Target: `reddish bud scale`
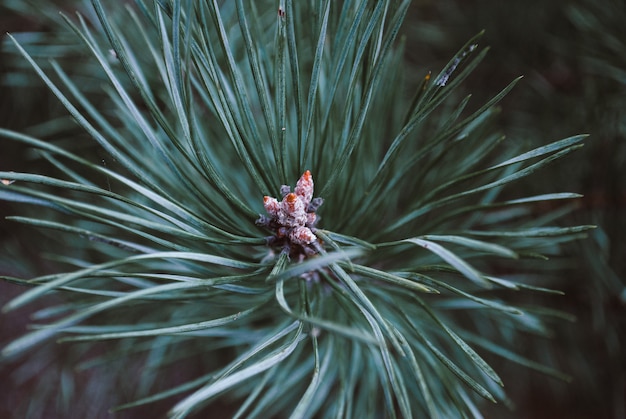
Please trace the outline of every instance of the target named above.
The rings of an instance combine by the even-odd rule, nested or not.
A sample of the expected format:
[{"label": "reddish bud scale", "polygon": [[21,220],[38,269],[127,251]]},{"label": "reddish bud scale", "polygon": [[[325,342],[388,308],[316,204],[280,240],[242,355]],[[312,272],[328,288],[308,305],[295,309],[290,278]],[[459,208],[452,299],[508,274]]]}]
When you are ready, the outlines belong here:
[{"label": "reddish bud scale", "polygon": [[261,217],[260,223],[274,230],[275,234],[271,242],[276,245],[282,245],[289,248],[290,255],[300,259],[316,254],[320,245],[312,245],[318,241],[312,230],[317,220],[315,211],[323,201],[318,197],[312,205],[314,185],[311,173],[307,169],[298,181],[293,192],[289,192],[290,188],[286,186],[281,187],[281,192],[284,196],[281,202],[270,196],[264,196],[263,206],[272,219]]},{"label": "reddish bud scale", "polygon": [[280,210],[280,205],[278,201],[274,198],[265,195],[264,200],[264,207],[268,214],[272,216],[277,216]]},{"label": "reddish bud scale", "polygon": [[294,243],[301,245],[310,244],[316,241],[316,237],[309,228],[300,226],[292,229],[289,235],[290,240]]},{"label": "reddish bud scale", "polygon": [[313,195],[314,185],[311,173],[308,169],[300,178],[297,183],[294,189],[294,193],[302,198],[307,206],[310,202]]},{"label": "reddish bud scale", "polygon": [[297,211],[299,200],[297,195],[293,193],[288,193],[283,200],[283,202],[282,209],[291,213]]}]

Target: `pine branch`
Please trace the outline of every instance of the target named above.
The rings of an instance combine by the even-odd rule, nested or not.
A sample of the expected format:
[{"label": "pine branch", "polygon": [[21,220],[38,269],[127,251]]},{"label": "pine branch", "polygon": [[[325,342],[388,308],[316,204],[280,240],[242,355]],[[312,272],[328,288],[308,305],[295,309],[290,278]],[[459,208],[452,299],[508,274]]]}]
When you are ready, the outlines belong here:
[{"label": "pine branch", "polygon": [[[55,293],[72,303],[59,306],[59,316],[41,317],[44,323],[5,346],[2,356],[13,359],[54,338],[73,346],[103,341],[121,362],[110,374],[125,379],[125,365],[140,354],[147,368],[165,376],[179,362],[203,361],[197,376],[168,388],[151,386],[149,372],[139,377],[137,400],[120,406],[128,409],[182,394],[169,413],[176,418],[199,412],[217,400],[240,406],[238,415],[313,417],[339,416],[446,417],[476,414],[480,397],[492,402],[507,401],[502,380],[482,351],[563,378],[560,374],[518,354],[502,336],[529,332],[548,334],[542,311],[520,305],[518,294],[555,291],[507,273],[525,274],[528,260],[538,267],[541,253],[558,254],[561,244],[580,237],[593,226],[564,227],[554,223],[555,213],[539,219],[533,212],[540,203],[579,198],[575,193],[551,193],[526,197],[505,198],[501,192],[581,147],[585,136],[575,136],[521,153],[493,129],[497,104],[516,85],[516,79],[475,111],[458,92],[463,81],[474,71],[488,50],[478,47],[481,33],[464,45],[434,78],[428,73],[408,98],[400,36],[409,1],[290,2],[256,4],[178,1],[137,2],[137,7],[111,13],[100,0],[93,0],[98,26],[80,16],[63,20],[99,69],[103,98],[98,103],[55,62],[48,71],[13,37],[14,45],[34,71],[115,167],[106,167],[75,150],[3,128],[0,135],[35,150],[56,169],[47,174],[1,171],[0,199],[17,203],[27,214],[8,219],[63,237],[63,245],[51,250],[60,271],[27,279],[6,278],[31,287],[3,307],[9,312]],[[481,336],[485,323],[495,331]],[[95,362],[107,362],[106,353]]]}]

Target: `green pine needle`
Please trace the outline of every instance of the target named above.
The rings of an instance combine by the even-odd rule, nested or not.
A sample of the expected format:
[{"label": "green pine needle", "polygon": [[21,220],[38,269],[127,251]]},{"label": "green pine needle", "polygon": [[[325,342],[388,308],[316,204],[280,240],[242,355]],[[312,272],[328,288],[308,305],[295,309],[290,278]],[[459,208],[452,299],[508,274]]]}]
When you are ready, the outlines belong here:
[{"label": "green pine needle", "polygon": [[[489,363],[488,353],[562,379],[566,376],[516,353],[503,336],[527,331],[548,332],[542,311],[519,304],[517,294],[558,292],[525,280],[530,255],[557,255],[561,245],[582,235],[593,226],[560,226],[551,214],[539,220],[533,212],[538,204],[578,198],[576,193],[549,193],[519,198],[511,187],[581,147],[585,135],[575,136],[524,152],[495,132],[496,106],[517,83],[517,78],[475,111],[458,90],[488,52],[477,46],[482,33],[467,42],[435,77],[427,74],[419,86],[408,86],[399,39],[409,2],[355,0],[343,2],[246,2],[138,1],[136,6],[114,11],[93,0],[97,24],[80,15],[62,18],[90,61],[98,66],[101,88],[96,95],[69,76],[60,61],[45,69],[27,45],[11,37],[19,52],[92,141],[89,146],[106,156],[106,167],[79,148],[0,129],[1,137],[35,150],[52,169],[45,173],[0,172],[0,199],[15,202],[24,214],[6,219],[63,239],[48,255],[59,271],[27,280],[4,278],[30,287],[3,307],[8,312],[55,294],[68,301],[38,319],[46,322],[8,344],[1,353],[6,360],[24,356],[43,342],[55,338],[67,346],[99,342],[119,360],[110,373],[124,379],[126,362],[145,362],[162,382],[156,387],[143,375],[134,400],[119,407],[130,408],[177,396],[169,413],[175,419],[199,412],[217,400],[240,408],[236,416],[351,417],[446,417],[475,415],[479,399],[506,402],[502,379]],[[324,197],[318,221],[305,224],[316,238],[304,244],[293,239],[282,216],[254,223],[265,212],[263,196],[281,198],[281,183],[292,186],[307,169],[315,180],[314,196]],[[167,378],[176,363],[202,359],[196,378],[171,386]],[[476,324],[492,324],[493,334],[481,337]],[[551,263],[533,261],[536,271]],[[103,354],[93,362],[110,363]]]}]

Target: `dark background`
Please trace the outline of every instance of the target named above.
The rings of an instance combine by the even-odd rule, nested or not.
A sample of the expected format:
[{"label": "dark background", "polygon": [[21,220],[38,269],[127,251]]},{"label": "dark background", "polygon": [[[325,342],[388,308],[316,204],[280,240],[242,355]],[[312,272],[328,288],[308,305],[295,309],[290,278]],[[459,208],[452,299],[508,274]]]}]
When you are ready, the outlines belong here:
[{"label": "dark background", "polygon": [[[516,407],[507,417],[526,418],[626,418],[626,379],[626,239],[626,53],[626,5],[623,1],[457,0],[415,0],[405,25],[407,74],[417,82],[429,71],[441,69],[456,50],[482,29],[487,30],[480,44],[492,46],[489,54],[463,87],[474,95],[471,103],[482,103],[521,74],[525,78],[501,104],[501,128],[508,138],[532,147],[582,132],[591,134],[584,148],[531,182],[517,186],[528,191],[570,191],[585,194],[563,223],[598,225],[586,239],[567,248],[579,265],[564,269],[555,286],[567,294],[540,302],[576,315],[576,322],[562,322],[554,331],[554,340],[518,349],[531,358],[551,363],[574,378],[569,384],[495,360],[494,367],[501,374]],[[34,417],[53,417],[70,384],[81,386],[80,412],[91,417],[107,417],[106,407],[116,403],[112,390],[122,390],[100,370],[72,370],[72,363],[84,354],[80,347],[72,351],[51,344],[21,363],[0,367],[3,378],[11,371],[14,379],[0,379],[0,417],[13,417],[14,405],[27,403],[31,393],[50,392],[50,404],[32,409]],[[6,36],[2,35],[0,58],[0,126],[34,134],[46,129],[38,124],[65,113],[24,63],[20,64]],[[42,32],[63,42],[63,36],[58,34],[56,9],[86,9],[82,1],[35,2],[1,0],[0,5],[0,33]],[[27,277],[47,270],[33,243],[46,239],[3,220],[0,224],[0,275]],[[0,139],[0,170],[38,171],[39,162],[16,143]],[[5,343],[25,329],[30,315],[38,306],[0,316],[0,343]],[[19,287],[0,281],[0,305],[17,295]],[[10,205],[0,201],[0,217],[16,213]],[[487,407],[484,412],[487,417],[502,417],[502,409]],[[131,411],[116,417],[143,417],[147,412]],[[69,54],[60,59],[80,64],[80,58]],[[67,374],[74,374],[75,381],[68,379]]]}]

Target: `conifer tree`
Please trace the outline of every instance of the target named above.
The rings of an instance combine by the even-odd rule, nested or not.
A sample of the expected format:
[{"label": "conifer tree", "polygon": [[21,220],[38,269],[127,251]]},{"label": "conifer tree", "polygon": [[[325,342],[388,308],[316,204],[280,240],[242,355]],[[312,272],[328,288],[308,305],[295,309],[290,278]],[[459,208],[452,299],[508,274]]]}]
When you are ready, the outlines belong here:
[{"label": "conifer tree", "polygon": [[[583,236],[589,225],[562,227],[560,205],[581,195],[558,190],[531,196],[516,196],[514,184],[542,176],[536,172],[583,146],[583,134],[524,150],[497,131],[498,103],[518,83],[516,78],[484,104],[474,105],[460,87],[485,56],[480,34],[463,45],[443,68],[423,74],[415,87],[405,73],[401,32],[410,1],[318,1],[242,2],[141,0],[122,9],[93,0],[93,14],[62,15],[85,65],[75,69],[34,58],[31,45],[12,36],[13,46],[85,133],[54,140],[0,128],[2,142],[16,142],[36,152],[45,164],[39,172],[1,171],[0,199],[16,203],[20,213],[7,218],[42,232],[55,247],[41,248],[56,270],[29,278],[5,277],[25,290],[4,307],[9,312],[41,300],[53,302],[38,314],[36,327],[3,348],[5,362],[33,355],[36,348],[52,340],[70,349],[73,359],[107,367],[111,381],[132,383],[132,394],[120,396],[121,410],[166,400],[172,418],[225,407],[234,417],[478,417],[483,401],[509,403],[501,377],[487,360],[500,358],[565,380],[568,376],[517,353],[521,339],[549,337],[551,320],[562,313],[525,303],[535,293],[560,294],[545,285],[542,273],[556,270],[562,244]],[[191,366],[181,383],[172,377]]]}]

